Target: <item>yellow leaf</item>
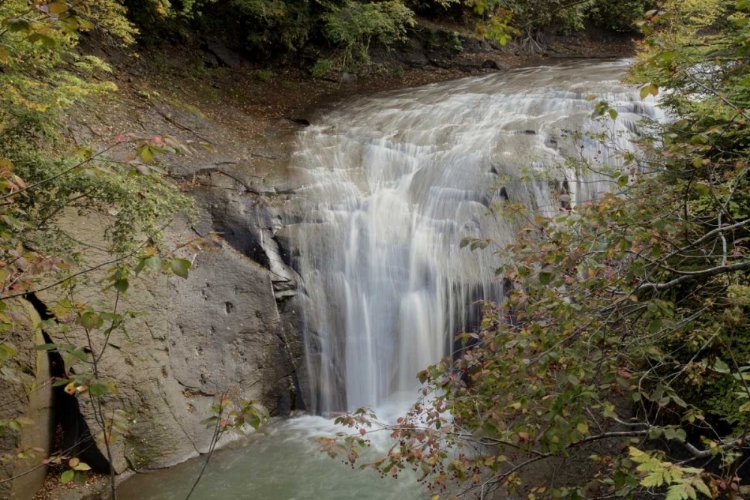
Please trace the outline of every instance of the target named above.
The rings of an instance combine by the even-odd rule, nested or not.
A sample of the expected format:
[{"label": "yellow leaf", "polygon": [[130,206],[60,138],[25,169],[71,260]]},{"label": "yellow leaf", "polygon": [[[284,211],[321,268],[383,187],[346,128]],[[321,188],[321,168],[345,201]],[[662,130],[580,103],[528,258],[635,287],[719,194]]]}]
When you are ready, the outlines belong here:
[{"label": "yellow leaf", "polygon": [[59,14],[65,12],[70,8],[64,3],[55,2],[48,5],[48,12],[51,14]]}]

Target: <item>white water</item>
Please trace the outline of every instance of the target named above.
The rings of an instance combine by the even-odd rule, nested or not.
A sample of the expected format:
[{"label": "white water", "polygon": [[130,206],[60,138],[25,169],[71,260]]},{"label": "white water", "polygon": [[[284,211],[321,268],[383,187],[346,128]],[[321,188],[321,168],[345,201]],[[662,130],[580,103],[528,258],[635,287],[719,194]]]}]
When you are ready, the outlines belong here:
[{"label": "white water", "polygon": [[[453,334],[476,325],[478,317],[477,299],[499,299],[503,288],[493,274],[498,263],[491,249],[473,252],[458,247],[463,236],[489,238],[501,245],[512,241],[518,226],[493,212],[492,206],[500,201],[502,186],[511,202],[519,202],[547,216],[562,209],[557,196],[565,179],[574,203],[593,199],[613,187],[607,178],[590,173],[580,174],[561,167],[563,154],[582,154],[604,166],[615,167],[622,161],[609,150],[586,138],[574,144],[568,131],[598,131],[601,127],[588,119],[598,101],[606,100],[621,113],[615,122],[607,123],[616,133],[628,131],[642,114],[654,115],[653,102],[642,103],[634,89],[618,83],[627,66],[626,61],[572,64],[519,70],[439,84],[364,99],[338,108],[301,135],[295,165],[307,174],[308,220],[299,227],[297,243],[300,255],[296,264],[313,305],[308,309],[306,339],[314,411],[321,412],[381,405],[397,392],[416,394],[416,373],[450,352]],[[627,138],[619,138],[619,148],[628,148]],[[538,180],[539,174],[551,181]]]},{"label": "white water", "polygon": [[[566,154],[582,154],[604,166],[616,167],[621,160],[589,139],[571,143],[567,130],[600,130],[588,118],[597,102],[605,99],[620,112],[615,124],[608,122],[615,132],[630,130],[641,115],[657,116],[652,101],[642,103],[633,89],[619,83],[627,62],[584,63],[524,69],[484,77],[472,78],[367,98],[339,107],[301,135],[295,162],[309,181],[304,193],[307,218],[297,226],[298,267],[311,304],[305,312],[308,367],[313,396],[312,409],[323,412],[373,405],[383,421],[392,421],[416,395],[416,373],[449,352],[453,334],[476,323],[478,311],[472,300],[499,298],[503,288],[493,275],[497,263],[490,250],[472,252],[458,247],[462,236],[487,237],[501,244],[513,241],[517,227],[490,208],[502,200],[502,186],[512,202],[520,202],[547,216],[560,211],[561,180],[567,180],[573,203],[582,203],[615,188],[605,177],[556,167]],[[355,472],[320,452],[314,439],[344,430],[323,417],[307,416],[275,424],[249,447],[218,452],[192,498],[199,500],[234,498],[285,500],[312,498],[319,500],[413,500],[425,497],[412,477],[384,481],[372,472]],[[122,500],[175,500],[184,498],[203,464],[202,459],[130,479],[119,489]],[[375,439],[375,454],[388,448],[388,443]],[[530,174],[545,174],[549,180],[532,180]],[[622,137],[618,147],[628,149],[628,140]]]}]

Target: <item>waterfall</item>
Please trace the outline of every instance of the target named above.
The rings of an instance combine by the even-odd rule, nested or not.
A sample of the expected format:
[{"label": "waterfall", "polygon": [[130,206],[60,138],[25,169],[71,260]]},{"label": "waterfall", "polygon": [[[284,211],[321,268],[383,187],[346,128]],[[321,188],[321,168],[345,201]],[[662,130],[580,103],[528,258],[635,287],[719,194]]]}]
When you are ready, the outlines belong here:
[{"label": "waterfall", "polygon": [[[625,132],[633,129],[640,116],[657,116],[653,101],[641,101],[633,88],[620,83],[628,62],[620,61],[527,68],[363,98],[337,108],[301,133],[293,165],[304,175],[304,220],[296,225],[297,268],[310,301],[304,313],[307,363],[315,412],[349,410],[365,405],[378,406],[404,391],[413,400],[419,385],[415,374],[451,351],[455,333],[476,327],[480,317],[479,299],[501,300],[503,287],[493,273],[499,263],[492,247],[474,251],[459,246],[464,237],[487,238],[502,246],[512,241],[520,223],[493,208],[502,203],[520,203],[545,216],[559,213],[570,203],[583,203],[615,188],[608,176],[579,171],[563,162],[566,156],[582,155],[604,169],[618,167],[623,162],[614,150],[630,148]],[[601,131],[606,125],[614,134],[614,149],[584,137],[573,140],[572,131]],[[599,101],[605,100],[620,113],[616,120],[596,124],[589,117]]]}]

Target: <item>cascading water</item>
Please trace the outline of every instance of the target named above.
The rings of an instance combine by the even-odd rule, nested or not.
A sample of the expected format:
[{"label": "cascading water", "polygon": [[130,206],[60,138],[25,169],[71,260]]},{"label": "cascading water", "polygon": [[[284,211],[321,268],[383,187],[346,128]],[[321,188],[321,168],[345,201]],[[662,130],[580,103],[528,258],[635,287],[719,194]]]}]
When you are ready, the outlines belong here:
[{"label": "cascading water", "polygon": [[[627,62],[581,63],[515,70],[502,74],[467,79],[366,98],[338,108],[301,134],[294,163],[305,179],[300,202],[306,217],[295,225],[296,266],[302,277],[309,304],[305,308],[307,356],[314,410],[324,412],[376,405],[379,415],[405,390],[405,401],[415,400],[416,373],[449,352],[453,333],[473,326],[478,318],[476,299],[501,299],[502,287],[493,274],[498,263],[491,249],[477,252],[459,248],[462,237],[490,238],[501,245],[513,240],[518,225],[493,209],[498,203],[520,203],[545,216],[556,213],[571,203],[582,203],[616,187],[608,177],[561,165],[565,157],[581,155],[605,167],[617,167],[620,161],[612,149],[629,149],[628,139],[618,133],[633,129],[640,116],[659,117],[653,101],[642,102],[633,89],[617,82],[626,70]],[[356,473],[321,453],[313,439],[343,430],[328,418],[306,416],[274,424],[249,447],[221,452],[213,460],[193,498],[197,500],[233,498],[349,500],[414,500],[423,497],[418,483],[407,475],[396,481],[382,481],[376,474]],[[193,460],[175,468],[137,476],[119,488],[123,500],[175,500],[184,498],[203,463]],[[572,131],[599,131],[601,127],[588,119],[600,100],[606,100],[620,112],[615,122],[605,122],[615,136],[615,148],[602,148],[584,136],[572,141]]]},{"label": "cascading water", "polygon": [[555,213],[567,203],[588,201],[613,188],[610,177],[563,167],[564,156],[581,155],[601,165],[615,168],[621,161],[617,154],[584,136],[574,141],[570,131],[601,131],[602,126],[589,119],[596,104],[604,99],[620,113],[616,121],[610,123],[617,149],[628,149],[626,133],[643,114],[655,115],[653,102],[643,103],[632,89],[618,82],[626,68],[626,61],[540,67],[434,85],[360,100],[327,115],[301,135],[295,165],[306,172],[307,220],[298,227],[296,244],[300,253],[296,264],[312,303],[306,337],[314,409],[320,412],[344,410],[366,405],[377,406],[400,392],[416,388],[416,373],[449,352],[453,334],[471,326],[477,319],[476,299],[498,299],[503,289],[493,274],[498,263],[491,249],[473,252],[459,248],[462,237],[486,237],[501,245],[513,240],[517,225],[496,213],[492,207],[505,200],[521,203],[544,215]]}]

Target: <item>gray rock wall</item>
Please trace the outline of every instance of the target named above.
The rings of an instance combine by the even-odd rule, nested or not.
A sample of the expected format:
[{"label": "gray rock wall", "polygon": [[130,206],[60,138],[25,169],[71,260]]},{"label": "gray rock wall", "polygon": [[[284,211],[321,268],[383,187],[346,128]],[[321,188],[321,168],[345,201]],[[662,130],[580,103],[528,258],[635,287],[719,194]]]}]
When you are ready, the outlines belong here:
[{"label": "gray rock wall", "polygon": [[[207,451],[213,433],[200,422],[211,416],[210,406],[225,392],[237,398],[259,400],[275,415],[285,415],[304,406],[296,376],[301,353],[301,343],[287,340],[298,333],[282,325],[281,309],[288,318],[289,311],[278,306],[295,287],[294,275],[275,252],[272,230],[262,224],[269,219],[265,202],[256,196],[248,197],[230,189],[207,187],[195,192],[201,220],[194,228],[183,222],[166,234],[167,244],[173,246],[210,232],[233,231],[207,238],[199,251],[182,250],[182,256],[193,261],[188,279],[154,273],[131,281],[131,287],[118,305],[118,312],[132,311],[136,314],[127,320],[125,332],[115,331],[100,364],[103,377],[116,383],[120,393],[106,398],[106,408],[124,408],[131,422],[129,436],[115,444],[115,467],[118,472],[170,466]],[[113,292],[100,293],[100,275],[93,274],[75,293],[75,300],[96,304],[104,311],[115,303]],[[101,231],[96,223],[71,216],[66,222],[70,231],[84,241],[95,242]],[[94,434],[99,432],[88,403],[81,401],[81,410]],[[84,331],[73,330],[67,339],[74,344],[85,344]],[[60,299],[56,290],[40,294],[41,299],[50,306]],[[90,257],[90,265],[109,256],[102,254]],[[96,351],[103,345],[104,338],[93,338]],[[79,374],[89,368],[79,363],[74,368]]]},{"label": "gray rock wall", "polygon": [[[14,331],[4,334],[4,341],[9,342],[17,348],[20,354],[8,365],[13,371],[12,378],[18,378],[18,384],[6,378],[0,391],[0,418],[6,420],[21,418],[29,419],[35,423],[22,427],[18,432],[5,427],[0,434],[0,450],[13,455],[14,459],[0,464],[0,498],[23,499],[32,498],[43,483],[48,468],[38,462],[49,453],[52,442],[52,391],[50,381],[50,368],[46,353],[35,351],[34,344],[44,343],[39,329],[35,331],[28,325],[18,325]],[[18,310],[31,321],[38,323],[39,319],[32,307],[24,300],[13,300],[6,303],[6,313],[11,310]],[[15,480],[7,481],[15,476]]]},{"label": "gray rock wall", "polygon": [[[277,417],[305,407],[304,353],[298,325],[298,277],[287,265],[283,254],[289,241],[276,236],[282,230],[282,216],[296,186],[287,166],[297,126],[286,121],[253,140],[191,109],[154,101],[147,104],[125,100],[115,102],[98,120],[69,126],[76,142],[110,144],[114,123],[118,130],[139,130],[144,134],[171,134],[185,141],[211,141],[216,153],[196,146],[193,156],[167,158],[174,181],[185,183],[198,208],[197,222],[179,221],[165,232],[166,249],[196,238],[204,238],[200,251],[184,248],[178,254],[194,262],[188,279],[154,273],[131,280],[130,288],[118,305],[118,312],[133,311],[126,324],[127,334],[116,330],[99,365],[103,379],[114,381],[120,392],[104,397],[105,412],[123,408],[130,422],[130,435],[115,442],[113,463],[118,473],[171,466],[207,451],[213,432],[200,423],[211,415],[210,406],[226,391],[238,399],[258,399]],[[97,248],[106,247],[99,219],[68,212],[58,223],[79,241],[85,242],[89,267],[110,260],[111,256]],[[92,273],[75,288],[74,300],[92,304],[99,310],[112,310],[114,291],[102,292],[102,273]],[[0,391],[0,405],[12,403],[13,416],[37,411],[20,386],[18,391]],[[35,341],[27,334],[19,338],[20,356],[30,377],[34,377]],[[44,477],[44,467],[27,476],[29,487],[17,488],[13,498],[32,498]],[[94,436],[100,432],[87,400],[79,398],[80,413]],[[85,345],[85,332],[74,329],[63,339],[53,337],[53,341]],[[65,296],[56,288],[37,295],[49,308]],[[47,413],[34,413],[34,420],[43,428],[56,422],[49,407]],[[18,446],[20,437],[0,437],[2,449]],[[25,470],[29,465],[18,464],[5,466],[5,476]],[[0,499],[10,497],[9,483],[0,484]],[[103,336],[92,338],[95,351],[103,346]],[[79,374],[91,368],[79,362],[72,367]],[[51,445],[51,432],[41,439]],[[237,120],[248,119],[237,112]]]}]

